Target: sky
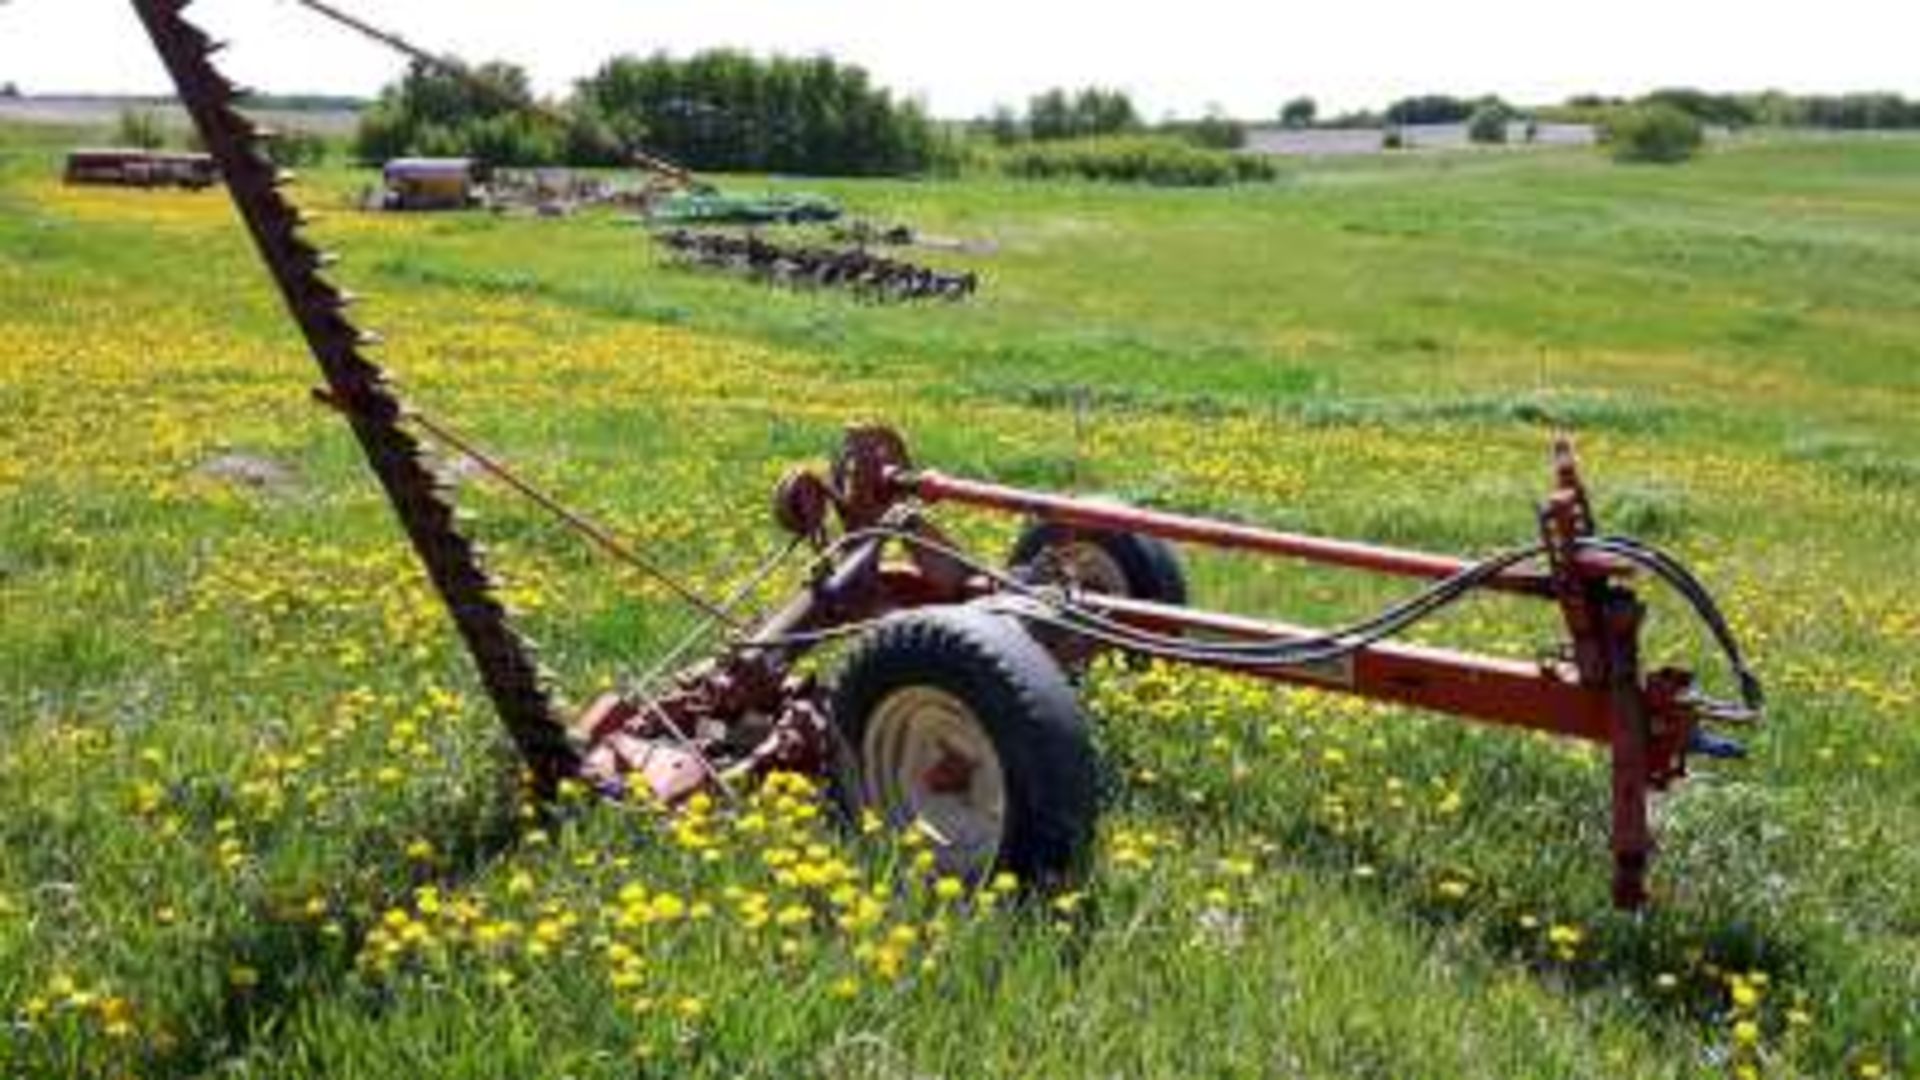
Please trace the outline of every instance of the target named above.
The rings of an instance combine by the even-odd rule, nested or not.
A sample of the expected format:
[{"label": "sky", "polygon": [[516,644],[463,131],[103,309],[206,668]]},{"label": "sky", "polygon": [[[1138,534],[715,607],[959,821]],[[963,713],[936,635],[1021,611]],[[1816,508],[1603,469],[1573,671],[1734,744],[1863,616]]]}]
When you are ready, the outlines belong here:
[{"label": "sky", "polygon": [[[1241,117],[1268,117],[1293,95],[1312,95],[1325,111],[1378,105],[1419,92],[1496,93],[1523,104],[1557,101],[1577,92],[1630,94],[1666,85],[1809,92],[1886,88],[1920,97],[1920,0],[1604,0],[1399,0],[1183,0],[1178,4],[1077,0],[384,0],[335,0],[340,6],[436,50],[475,60],[507,58],[528,67],[542,91],[558,94],[612,53],[733,46],[760,52],[825,53],[865,66],[884,85],[923,100],[938,117],[976,116],[1054,85],[1101,85],[1128,90],[1147,116],[1196,115],[1215,104]],[[0,83],[15,82],[25,91],[159,92],[168,85],[126,0],[0,0]],[[224,67],[256,90],[371,94],[401,70],[399,58],[282,0],[202,0],[191,10],[204,25],[233,44]]]}]

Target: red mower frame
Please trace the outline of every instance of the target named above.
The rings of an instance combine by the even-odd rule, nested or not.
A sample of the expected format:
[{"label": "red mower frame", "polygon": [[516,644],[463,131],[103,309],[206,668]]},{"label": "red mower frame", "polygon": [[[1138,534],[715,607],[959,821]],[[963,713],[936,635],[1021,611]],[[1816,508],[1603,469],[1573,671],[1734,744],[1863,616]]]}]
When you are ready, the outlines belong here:
[{"label": "red mower frame", "polygon": [[[928,518],[928,509],[945,504],[1012,514],[1084,534],[1124,534],[1432,581],[1458,581],[1486,565],[1444,555],[1296,534],[966,479],[912,466],[903,441],[888,428],[852,428],[829,474],[789,473],[775,495],[776,519],[823,551],[820,571],[799,595],[717,658],[682,675],[671,693],[651,701],[610,694],[587,711],[580,733],[590,748],[585,773],[618,790],[635,774],[665,803],[764,768],[827,771],[834,753],[826,703],[811,679],[792,675],[794,663],[812,647],[901,610],[1035,597],[962,555]],[[1650,796],[1685,775],[1688,750],[1737,757],[1740,749],[1699,729],[1703,720],[1741,722],[1757,718],[1758,688],[1730,652],[1750,691],[1745,706],[1715,701],[1696,693],[1692,674],[1676,667],[1643,672],[1639,644],[1645,608],[1630,584],[1637,568],[1626,559],[1595,550],[1596,524],[1570,441],[1562,437],[1553,447],[1554,486],[1539,510],[1540,545],[1534,558],[1487,572],[1473,586],[1557,604],[1567,630],[1563,657],[1524,660],[1387,641],[1334,640],[1313,660],[1248,664],[1229,652],[1191,662],[1499,725],[1537,730],[1605,745],[1611,758],[1613,901],[1627,910],[1647,901],[1646,876],[1655,845],[1650,824]],[[1158,635],[1213,642],[1305,643],[1326,640],[1325,630],[1068,587],[1073,603],[1123,625]],[[754,733],[746,753],[729,753],[743,725]],[[1075,648],[1053,635],[1047,644],[1070,660]],[[840,541],[828,542],[829,513],[840,521]],[[896,543],[905,559],[884,557]]]}]

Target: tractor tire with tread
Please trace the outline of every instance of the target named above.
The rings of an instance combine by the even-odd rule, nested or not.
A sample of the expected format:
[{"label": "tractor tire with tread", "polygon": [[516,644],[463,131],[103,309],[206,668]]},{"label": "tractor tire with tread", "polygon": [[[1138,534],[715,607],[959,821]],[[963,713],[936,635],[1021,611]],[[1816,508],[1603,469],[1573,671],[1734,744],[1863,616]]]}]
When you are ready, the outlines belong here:
[{"label": "tractor tire with tread", "polygon": [[1083,868],[1091,845],[1097,808],[1097,769],[1089,726],[1071,685],[1055,659],[1015,619],[976,608],[948,607],[905,612],[889,617],[861,639],[848,656],[836,684],[832,710],[833,722],[854,766],[836,785],[843,805],[855,817],[866,806],[897,827],[920,815],[916,806],[873,806],[885,777],[875,777],[878,738],[868,738],[875,715],[888,716],[904,693],[951,703],[945,715],[976,725],[993,750],[1002,806],[991,866],[970,866],[961,873],[977,882],[995,869],[1013,873],[1025,886],[1053,887],[1075,878]]},{"label": "tractor tire with tread", "polygon": [[1185,606],[1189,591],[1181,561],[1173,546],[1160,538],[1136,533],[1088,529],[1035,520],[1024,527],[1007,561],[1017,572],[1024,571],[1034,580],[1054,580],[1040,571],[1048,553],[1080,545],[1091,545],[1105,566],[1110,566],[1124,581],[1124,587],[1116,591],[1112,582],[1086,582],[1090,589],[1173,606]]}]

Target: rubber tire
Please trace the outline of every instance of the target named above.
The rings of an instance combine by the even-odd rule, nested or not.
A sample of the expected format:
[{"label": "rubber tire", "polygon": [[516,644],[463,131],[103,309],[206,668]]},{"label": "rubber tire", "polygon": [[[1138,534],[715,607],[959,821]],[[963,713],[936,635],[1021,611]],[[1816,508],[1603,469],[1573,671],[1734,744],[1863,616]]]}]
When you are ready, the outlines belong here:
[{"label": "rubber tire", "polygon": [[1006,805],[996,869],[1013,873],[1024,885],[1054,889],[1079,877],[1089,856],[1097,812],[1097,766],[1090,728],[1073,689],[1055,659],[1014,619],[969,607],[939,607],[891,615],[861,639],[846,660],[836,684],[831,717],[856,775],[835,785],[844,806],[854,816],[860,811],[859,754],[871,715],[892,692],[912,686],[932,686],[958,697],[978,717],[1001,762]]},{"label": "rubber tire", "polygon": [[1188,597],[1187,580],[1177,552],[1169,543],[1156,537],[1132,533],[1082,529],[1056,523],[1033,521],[1024,528],[1009,557],[1008,563],[1016,572],[1029,571],[1048,548],[1068,542],[1093,543],[1102,549],[1122,571],[1127,583],[1126,598],[1184,607]]}]

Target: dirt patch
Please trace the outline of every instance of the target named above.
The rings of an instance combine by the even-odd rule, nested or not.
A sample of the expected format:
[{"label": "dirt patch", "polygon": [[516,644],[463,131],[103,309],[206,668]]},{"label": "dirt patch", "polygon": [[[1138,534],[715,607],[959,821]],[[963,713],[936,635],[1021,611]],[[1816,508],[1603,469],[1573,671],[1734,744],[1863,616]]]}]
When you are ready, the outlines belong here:
[{"label": "dirt patch", "polygon": [[238,488],[274,495],[289,495],[299,486],[297,474],[290,466],[267,457],[235,451],[230,451],[216,456],[196,467],[196,475],[225,483]]}]

